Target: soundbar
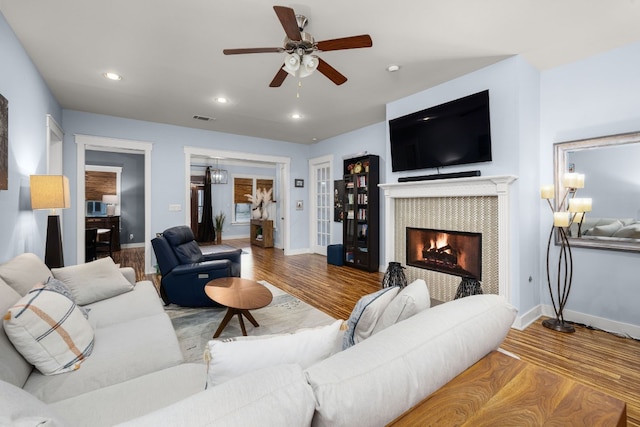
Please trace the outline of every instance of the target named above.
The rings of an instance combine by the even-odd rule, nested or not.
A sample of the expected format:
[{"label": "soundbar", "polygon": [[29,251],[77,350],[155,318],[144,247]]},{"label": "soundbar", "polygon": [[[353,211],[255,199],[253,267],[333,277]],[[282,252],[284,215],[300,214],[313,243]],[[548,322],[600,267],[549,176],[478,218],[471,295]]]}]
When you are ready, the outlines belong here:
[{"label": "soundbar", "polygon": [[398,182],[411,182],[415,181],[436,180],[443,179],[462,178],[478,176],[481,176],[481,170],[472,170],[474,171],[469,171],[449,173],[427,175],[404,177],[398,178]]}]

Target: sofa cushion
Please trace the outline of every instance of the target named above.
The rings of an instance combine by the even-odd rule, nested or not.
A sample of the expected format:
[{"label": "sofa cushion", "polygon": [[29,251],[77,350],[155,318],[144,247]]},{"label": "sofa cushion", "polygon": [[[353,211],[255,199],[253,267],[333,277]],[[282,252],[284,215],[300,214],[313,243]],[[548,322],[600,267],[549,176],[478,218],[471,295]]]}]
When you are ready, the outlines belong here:
[{"label": "sofa cushion", "polygon": [[18,427],[37,426],[56,427],[70,425],[48,406],[30,394],[15,385],[2,381],[0,381],[0,416],[0,426],[13,426]]},{"label": "sofa cushion", "polygon": [[[23,386],[32,370],[32,366],[15,348],[8,338],[4,330],[3,322],[0,322],[0,380],[8,382],[19,387]],[[14,305],[21,297],[18,293],[0,278],[0,315],[4,315],[10,307]]]},{"label": "sofa cushion", "polygon": [[306,369],[307,380],[312,387],[316,398],[316,409],[313,426],[385,425],[445,384],[493,350],[497,349],[507,334],[516,315],[516,309],[496,295],[485,294],[471,296],[445,303],[423,311],[372,336],[360,343],[334,355]]},{"label": "sofa cushion", "polygon": [[613,237],[619,238],[623,238],[640,239],[640,223],[635,223],[626,225],[614,232]]},{"label": "sofa cushion", "polygon": [[303,329],[290,334],[284,334],[249,337],[240,337],[221,340],[211,340],[208,344],[208,387],[212,387],[223,383],[233,378],[254,370],[282,364],[295,363],[305,368],[333,354],[336,348],[336,342],[340,334],[341,320],[337,320],[330,325],[313,328]]},{"label": "sofa cushion", "polygon": [[204,390],[205,364],[183,364],[155,372],[120,383],[105,387],[64,400],[50,404],[50,407],[72,425],[76,426],[107,427],[158,410]]},{"label": "sofa cushion", "polygon": [[11,260],[1,265],[0,266],[0,276],[6,283],[23,296],[38,283],[45,283],[51,275],[51,272],[41,259],[34,254],[30,253],[25,253],[15,257]]},{"label": "sofa cushion", "polygon": [[139,418],[134,419],[118,426],[291,426],[310,426],[314,412],[315,400],[311,389],[305,380],[301,368],[296,365],[281,365],[254,371],[217,386],[198,393],[191,397]]},{"label": "sofa cushion", "polygon": [[375,327],[372,334],[377,333],[386,328],[392,325],[408,318],[425,309],[430,307],[431,303],[429,290],[425,281],[421,279],[417,279],[399,292],[398,294],[385,309]]},{"label": "sofa cushion", "polygon": [[11,341],[24,358],[32,364],[42,373],[46,375],[58,374],[79,369],[81,363],[92,353],[94,342],[94,332],[89,323],[77,307],[75,303],[60,293],[51,291],[41,286],[37,286],[15,303],[6,313],[3,320],[5,331]]},{"label": "sofa cushion", "polygon": [[344,335],[343,344],[343,350],[369,337],[372,333],[379,318],[387,306],[398,293],[399,287],[390,287],[362,297],[356,304],[347,322],[348,329]]},{"label": "sofa cushion", "polygon": [[183,357],[174,331],[168,316],[164,313],[150,316],[95,329],[95,347],[92,355],[82,364],[82,368],[76,371],[47,378],[35,370],[24,384],[24,389],[31,393],[46,403],[62,400],[118,383],[182,363]]},{"label": "sofa cushion", "polygon": [[94,328],[101,328],[118,323],[127,322],[132,320],[164,313],[163,305],[153,283],[149,281],[141,281],[136,284],[133,290],[116,296],[95,302],[85,306],[90,312],[89,321]]},{"label": "sofa cushion", "polygon": [[164,231],[163,236],[169,243],[178,259],[180,264],[200,263],[203,259],[203,255],[201,250],[195,239],[192,230],[187,226],[176,226]]},{"label": "sofa cushion", "polygon": [[109,256],[84,264],[52,269],[52,272],[55,278],[62,281],[71,291],[77,304],[81,305],[85,305],[121,294],[129,291],[133,289],[133,285],[121,274],[118,267]]},{"label": "sofa cushion", "polygon": [[598,225],[592,228],[585,231],[584,235],[594,236],[598,236],[611,237],[617,231],[622,227],[622,222],[616,220],[610,224],[602,225]]}]

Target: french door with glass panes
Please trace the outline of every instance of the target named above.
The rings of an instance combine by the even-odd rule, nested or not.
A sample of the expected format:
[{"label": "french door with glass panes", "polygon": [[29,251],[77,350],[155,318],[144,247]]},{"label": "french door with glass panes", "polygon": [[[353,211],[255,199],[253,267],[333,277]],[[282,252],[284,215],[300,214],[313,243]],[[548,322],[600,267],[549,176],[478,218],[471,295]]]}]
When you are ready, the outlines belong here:
[{"label": "french door with glass panes", "polygon": [[331,244],[332,234],[333,192],[333,183],[331,171],[332,156],[326,156],[309,160],[309,167],[311,180],[310,185],[310,242],[311,252],[327,256],[327,246]]}]

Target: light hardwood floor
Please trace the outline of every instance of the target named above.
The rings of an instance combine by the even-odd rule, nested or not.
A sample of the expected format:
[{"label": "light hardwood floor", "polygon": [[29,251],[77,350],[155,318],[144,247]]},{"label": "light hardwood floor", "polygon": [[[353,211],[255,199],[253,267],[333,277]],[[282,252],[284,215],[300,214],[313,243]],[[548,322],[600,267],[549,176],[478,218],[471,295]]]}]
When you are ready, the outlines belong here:
[{"label": "light hardwood floor", "polygon": [[[605,332],[578,327],[575,334],[563,334],[543,328],[539,320],[523,331],[511,330],[502,347],[518,355],[524,360],[609,394],[627,403],[628,426],[640,427],[640,342],[631,339],[621,338]],[[242,256],[242,277],[265,280],[336,318],[346,319],[359,298],[380,288],[383,273],[370,273],[351,268],[328,265],[325,257],[317,255],[298,255],[285,257],[280,249],[266,249],[250,245],[248,239],[223,241],[228,245],[243,249],[248,253]],[[135,268],[140,279],[145,278],[142,267],[143,257],[139,250],[124,250],[114,256],[115,261]],[[149,279],[157,281],[156,275],[150,275]]]}]

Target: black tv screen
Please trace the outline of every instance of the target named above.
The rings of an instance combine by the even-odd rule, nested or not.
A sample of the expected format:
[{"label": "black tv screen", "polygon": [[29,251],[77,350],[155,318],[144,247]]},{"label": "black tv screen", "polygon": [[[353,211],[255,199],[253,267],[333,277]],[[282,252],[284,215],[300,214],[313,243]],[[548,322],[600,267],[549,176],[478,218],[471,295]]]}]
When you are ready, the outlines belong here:
[{"label": "black tv screen", "polygon": [[404,116],[389,121],[392,168],[394,172],[491,161],[491,143],[489,101],[489,90],[475,94]]}]

